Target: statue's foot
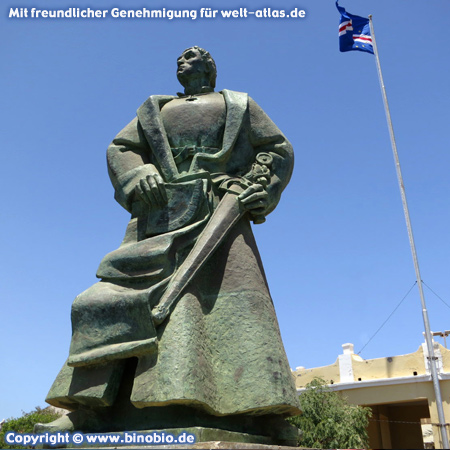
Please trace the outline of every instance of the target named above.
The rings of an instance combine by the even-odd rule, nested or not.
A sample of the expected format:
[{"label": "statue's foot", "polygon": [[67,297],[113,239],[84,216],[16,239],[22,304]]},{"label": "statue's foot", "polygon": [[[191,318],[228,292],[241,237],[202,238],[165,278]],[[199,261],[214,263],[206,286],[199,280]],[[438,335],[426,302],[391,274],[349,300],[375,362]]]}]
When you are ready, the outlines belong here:
[{"label": "statue's foot", "polygon": [[49,423],[37,423],[34,427],[34,433],[42,433],[71,432],[75,431],[94,432],[98,430],[101,426],[101,420],[95,411],[83,409],[81,409],[63,416]]},{"label": "statue's foot", "polygon": [[59,432],[67,432],[65,431],[71,432],[75,430],[74,424],[70,417],[72,413],[63,416],[51,422],[47,423],[36,423],[34,427],[34,433],[43,433],[48,432],[52,433]]}]

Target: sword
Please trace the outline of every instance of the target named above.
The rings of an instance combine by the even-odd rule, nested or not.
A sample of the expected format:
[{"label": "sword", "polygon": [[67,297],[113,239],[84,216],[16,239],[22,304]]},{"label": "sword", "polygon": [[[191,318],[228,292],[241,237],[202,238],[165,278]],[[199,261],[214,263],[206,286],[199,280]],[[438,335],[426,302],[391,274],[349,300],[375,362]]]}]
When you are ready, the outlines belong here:
[{"label": "sword", "polygon": [[[240,205],[237,196],[250,186],[256,183],[266,187],[270,180],[270,169],[273,159],[270,154],[262,152],[258,154],[250,172],[244,178],[230,178],[221,183],[219,189],[225,193],[210,220],[200,235],[191,251],[173,276],[158,305],[152,311],[152,315],[155,325],[159,325],[169,316],[181,293],[223,241],[233,227],[246,212]],[[253,214],[253,223],[258,224],[265,222],[264,215]]]}]

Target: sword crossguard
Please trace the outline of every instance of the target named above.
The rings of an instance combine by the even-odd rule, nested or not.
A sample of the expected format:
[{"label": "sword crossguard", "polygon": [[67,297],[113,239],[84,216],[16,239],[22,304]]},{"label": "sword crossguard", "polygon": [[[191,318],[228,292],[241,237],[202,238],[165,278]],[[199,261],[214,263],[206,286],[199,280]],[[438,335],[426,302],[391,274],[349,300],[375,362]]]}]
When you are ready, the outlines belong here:
[{"label": "sword crossguard", "polygon": [[230,178],[225,180],[220,184],[219,189],[220,191],[229,192],[238,195],[245,191],[249,187],[253,184],[251,181],[245,178],[235,177],[237,178]]}]

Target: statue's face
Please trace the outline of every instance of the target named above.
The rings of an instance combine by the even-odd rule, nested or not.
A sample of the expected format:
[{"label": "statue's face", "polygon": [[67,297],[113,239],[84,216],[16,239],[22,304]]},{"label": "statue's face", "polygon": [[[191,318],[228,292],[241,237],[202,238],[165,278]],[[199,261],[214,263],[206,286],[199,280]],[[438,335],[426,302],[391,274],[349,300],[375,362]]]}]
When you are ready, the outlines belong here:
[{"label": "statue's face", "polygon": [[199,51],[195,49],[188,49],[178,58],[177,63],[177,75],[178,79],[183,86],[189,78],[196,77],[201,74],[206,73],[206,66]]}]

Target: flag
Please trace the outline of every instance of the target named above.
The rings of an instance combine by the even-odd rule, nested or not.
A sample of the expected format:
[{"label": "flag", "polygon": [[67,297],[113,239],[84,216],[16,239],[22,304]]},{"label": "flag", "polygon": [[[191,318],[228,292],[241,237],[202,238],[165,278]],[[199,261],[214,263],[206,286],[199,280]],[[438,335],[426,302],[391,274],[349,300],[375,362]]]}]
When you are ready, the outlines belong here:
[{"label": "flag", "polygon": [[339,29],[339,47],[341,52],[356,50],[362,51],[374,54],[369,22],[369,19],[347,13],[345,9],[338,5],[338,0],[336,2],[336,6],[341,15]]}]

